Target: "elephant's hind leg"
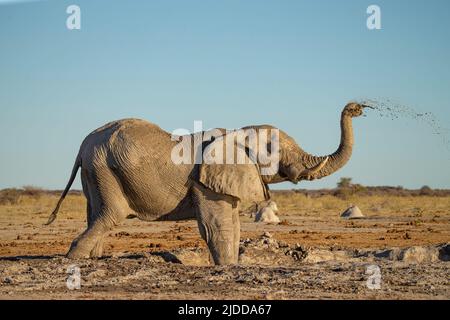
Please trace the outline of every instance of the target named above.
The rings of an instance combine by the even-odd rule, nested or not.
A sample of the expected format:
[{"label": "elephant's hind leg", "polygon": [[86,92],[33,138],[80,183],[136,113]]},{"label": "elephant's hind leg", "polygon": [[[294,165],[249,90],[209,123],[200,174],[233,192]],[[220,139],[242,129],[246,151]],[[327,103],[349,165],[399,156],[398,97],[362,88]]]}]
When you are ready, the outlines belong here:
[{"label": "elephant's hind leg", "polygon": [[72,259],[101,257],[103,253],[103,244],[107,233],[115,226],[124,220],[129,210],[128,204],[123,196],[117,180],[110,171],[107,169],[97,171],[96,174],[91,176],[82,172],[83,188],[88,199],[88,214],[87,218],[88,222],[88,227],[84,232],[73,241],[69,251],[67,257]]},{"label": "elephant's hind leg", "polygon": [[102,252],[102,244],[100,243],[101,248],[98,246],[100,240],[101,242],[106,232],[110,230],[106,224],[100,222],[88,228],[72,242],[70,249],[67,255],[68,258],[73,259],[84,259],[92,257],[97,254]]},{"label": "elephant's hind leg", "polygon": [[217,194],[201,186],[194,187],[194,202],[196,209],[197,219],[200,233],[202,237],[206,242],[215,264],[219,265],[238,264],[239,242],[239,220],[237,208],[233,208],[233,198],[226,196]]}]

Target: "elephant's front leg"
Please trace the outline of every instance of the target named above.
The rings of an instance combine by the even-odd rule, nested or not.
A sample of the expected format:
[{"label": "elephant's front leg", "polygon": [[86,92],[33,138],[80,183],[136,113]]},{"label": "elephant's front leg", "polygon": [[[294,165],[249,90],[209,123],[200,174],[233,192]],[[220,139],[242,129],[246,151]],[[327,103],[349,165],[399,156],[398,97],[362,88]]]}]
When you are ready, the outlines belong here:
[{"label": "elephant's front leg", "polygon": [[240,228],[238,210],[235,204],[236,200],[229,196],[218,194],[208,189],[197,185],[194,189],[194,204],[196,208],[196,213],[200,234],[207,244],[214,261],[216,265],[238,264],[239,248],[239,238]]}]

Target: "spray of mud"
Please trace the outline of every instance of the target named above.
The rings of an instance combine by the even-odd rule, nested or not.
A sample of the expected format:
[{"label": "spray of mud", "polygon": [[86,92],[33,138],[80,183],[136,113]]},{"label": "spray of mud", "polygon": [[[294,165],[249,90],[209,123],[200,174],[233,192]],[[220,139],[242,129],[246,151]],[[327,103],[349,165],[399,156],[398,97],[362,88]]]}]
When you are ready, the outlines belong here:
[{"label": "spray of mud", "polygon": [[432,134],[439,136],[445,148],[450,156],[450,129],[443,127],[439,120],[430,112],[421,113],[410,107],[394,101],[390,99],[363,99],[358,101],[360,103],[376,111],[380,117],[387,118],[393,120],[400,118],[408,118],[424,124],[430,128]]}]

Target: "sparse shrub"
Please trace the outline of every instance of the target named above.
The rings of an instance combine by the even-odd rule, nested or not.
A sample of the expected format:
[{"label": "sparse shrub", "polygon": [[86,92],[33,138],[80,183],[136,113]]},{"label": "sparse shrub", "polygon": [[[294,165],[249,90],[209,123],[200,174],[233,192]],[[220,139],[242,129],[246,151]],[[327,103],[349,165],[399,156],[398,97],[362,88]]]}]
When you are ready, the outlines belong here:
[{"label": "sparse shrub", "polygon": [[18,204],[22,193],[23,192],[19,189],[13,188],[10,188],[6,189],[0,190],[0,204],[3,205],[14,205]]},{"label": "sparse shrub", "polygon": [[337,188],[333,194],[335,196],[341,199],[345,200],[349,198],[352,194],[351,189],[349,188]]},{"label": "sparse shrub", "polygon": [[360,184],[351,184],[352,178],[346,177],[344,177],[340,179],[340,180],[337,184],[337,188],[333,194],[337,197],[345,200],[351,197],[351,196],[358,195],[367,194],[367,188],[364,186]]},{"label": "sparse shrub", "polygon": [[42,196],[46,194],[46,191],[41,188],[32,186],[25,186],[20,189],[15,188],[11,188],[0,190],[0,205],[17,205],[22,202],[24,197],[35,200],[39,200]]},{"label": "sparse shrub", "polygon": [[342,177],[338,183],[337,184],[337,188],[334,193],[334,197],[335,196],[342,199],[348,199],[352,194],[352,189],[351,191],[352,182],[351,184],[352,178],[346,177]]},{"label": "sparse shrub", "polygon": [[360,184],[354,184],[356,185],[352,185],[353,194],[354,193],[355,193],[359,195],[367,193],[367,188],[364,186]]},{"label": "sparse shrub", "polygon": [[420,195],[432,195],[433,193],[433,191],[429,186],[425,185],[420,188],[420,192],[419,190]]},{"label": "sparse shrub", "polygon": [[39,199],[45,192],[42,188],[33,186],[24,186],[23,189],[22,194],[31,197],[35,199]]},{"label": "sparse shrub", "polygon": [[352,178],[346,177],[342,177],[338,183],[337,184],[337,188],[340,189],[350,188],[352,185]]}]

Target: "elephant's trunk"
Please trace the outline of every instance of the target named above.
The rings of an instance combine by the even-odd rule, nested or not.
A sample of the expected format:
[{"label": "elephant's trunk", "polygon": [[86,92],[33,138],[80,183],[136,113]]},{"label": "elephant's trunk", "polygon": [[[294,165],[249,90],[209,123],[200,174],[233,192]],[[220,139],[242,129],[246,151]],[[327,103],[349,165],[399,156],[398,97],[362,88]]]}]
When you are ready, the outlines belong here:
[{"label": "elephant's trunk", "polygon": [[303,177],[312,177],[315,179],[319,179],[332,174],[341,168],[347,163],[351,156],[354,140],[352,122],[352,117],[344,112],[341,114],[341,139],[339,147],[333,154],[326,156],[316,156],[306,153],[302,155],[301,162],[311,169],[306,170],[300,174],[299,179]]}]

